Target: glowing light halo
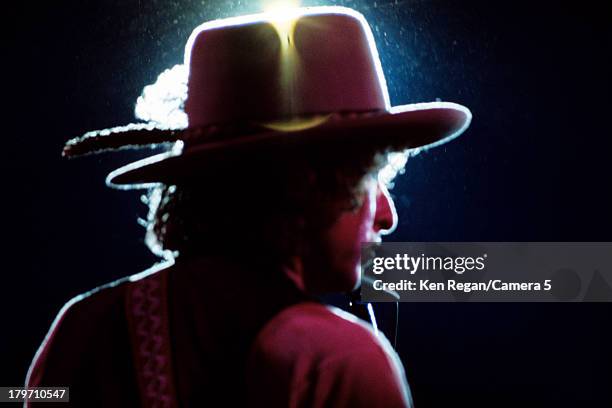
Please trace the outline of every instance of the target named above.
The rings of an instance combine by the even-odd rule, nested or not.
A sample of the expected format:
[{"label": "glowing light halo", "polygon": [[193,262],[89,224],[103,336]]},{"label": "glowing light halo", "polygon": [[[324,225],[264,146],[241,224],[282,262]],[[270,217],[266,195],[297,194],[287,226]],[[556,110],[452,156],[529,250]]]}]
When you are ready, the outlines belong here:
[{"label": "glowing light halo", "polygon": [[134,110],[135,117],[144,121],[150,124],[154,123],[160,126],[175,129],[184,128],[188,126],[188,121],[187,116],[183,109],[183,105],[187,97],[188,68],[184,65],[178,64],[173,67],[164,71],[158,75],[155,83],[145,86],[141,94],[137,99]]},{"label": "glowing light halo", "polygon": [[303,10],[299,8],[300,4],[300,0],[274,0],[276,1],[265,1],[263,9],[269,20],[277,31],[282,44],[285,48],[290,46],[292,42],[296,19]]}]

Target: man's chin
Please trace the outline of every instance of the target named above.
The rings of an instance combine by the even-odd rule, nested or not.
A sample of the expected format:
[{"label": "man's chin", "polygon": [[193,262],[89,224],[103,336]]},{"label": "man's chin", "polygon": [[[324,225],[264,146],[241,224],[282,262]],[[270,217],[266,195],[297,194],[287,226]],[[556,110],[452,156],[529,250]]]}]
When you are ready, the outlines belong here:
[{"label": "man's chin", "polygon": [[342,271],[336,270],[329,270],[322,276],[318,276],[318,279],[313,279],[305,282],[306,291],[316,295],[322,294],[339,293],[349,293],[359,288],[361,284],[361,277],[359,271],[354,271],[350,272],[346,270]]},{"label": "man's chin", "polygon": [[318,258],[311,258],[305,266],[304,277],[305,286],[307,291],[313,294],[346,293],[351,292],[356,289],[361,285],[361,278],[359,257],[352,252],[343,256],[323,256],[320,253]]},{"label": "man's chin", "polygon": [[333,276],[337,276],[337,280],[334,283],[334,292],[344,292],[346,293],[351,292],[357,289],[361,286],[361,276],[359,268],[353,265],[340,269],[333,272]]}]

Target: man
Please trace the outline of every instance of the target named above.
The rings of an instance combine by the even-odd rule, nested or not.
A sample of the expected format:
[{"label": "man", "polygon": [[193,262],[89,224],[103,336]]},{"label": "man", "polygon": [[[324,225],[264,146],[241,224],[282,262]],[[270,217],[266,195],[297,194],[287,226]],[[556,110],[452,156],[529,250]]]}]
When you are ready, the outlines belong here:
[{"label": "man", "polygon": [[360,285],[359,258],[361,242],[374,242],[395,228],[397,217],[381,172],[388,172],[391,158],[405,158],[404,150],[428,147],[453,139],[466,129],[472,116],[464,106],[448,103],[417,104],[391,108],[382,71],[369,27],[361,15],[347,8],[294,9],[289,16],[259,15],[211,22],[198,27],[187,42],[184,66],[188,68],[184,106],[187,122],[175,130],[155,124],[128,126],[90,133],[67,143],[64,153],[68,156],[122,148],[166,144],[170,151],[120,168],[108,175],[107,185],[118,188],[149,188],[146,242],[153,252],[166,258],[166,263],[72,299],[60,312],[28,371],[27,386],[69,386],[72,403],[89,406],[243,406],[410,406],[411,400],[402,365],[384,336],[362,320],[318,301],[321,295],[350,292]]}]

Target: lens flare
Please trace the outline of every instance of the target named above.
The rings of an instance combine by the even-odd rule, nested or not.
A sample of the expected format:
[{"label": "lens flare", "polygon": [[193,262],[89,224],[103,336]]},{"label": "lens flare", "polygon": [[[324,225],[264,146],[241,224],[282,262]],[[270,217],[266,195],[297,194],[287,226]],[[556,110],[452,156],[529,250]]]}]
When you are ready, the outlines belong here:
[{"label": "lens flare", "polygon": [[279,37],[281,47],[280,62],[280,84],[282,88],[285,108],[288,113],[294,112],[298,111],[298,102],[295,97],[298,84],[299,66],[299,56],[294,46],[294,32],[298,16],[303,13],[303,9],[299,9],[299,0],[291,0],[279,1],[277,0],[264,3],[264,10],[269,20],[275,29]]},{"label": "lens flare", "polygon": [[295,22],[296,10],[299,8],[300,4],[299,0],[275,0],[270,1],[265,1],[264,4],[263,9],[265,13],[271,15],[270,19],[276,28],[282,38],[286,38],[290,36]]}]

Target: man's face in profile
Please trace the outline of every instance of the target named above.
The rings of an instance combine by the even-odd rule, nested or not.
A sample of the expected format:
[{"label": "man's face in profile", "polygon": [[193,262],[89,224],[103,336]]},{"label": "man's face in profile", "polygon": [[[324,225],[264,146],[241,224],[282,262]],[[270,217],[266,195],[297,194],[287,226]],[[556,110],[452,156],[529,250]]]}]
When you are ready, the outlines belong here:
[{"label": "man's face in profile", "polygon": [[327,270],[316,271],[317,276],[310,277],[321,281],[312,283],[330,290],[349,291],[356,289],[360,283],[360,263],[361,243],[366,242],[380,242],[381,236],[392,232],[397,224],[397,215],[393,201],[385,185],[374,176],[368,176],[365,181],[360,204],[356,209],[343,212],[323,235],[322,249],[325,253],[325,258],[329,262]]}]

